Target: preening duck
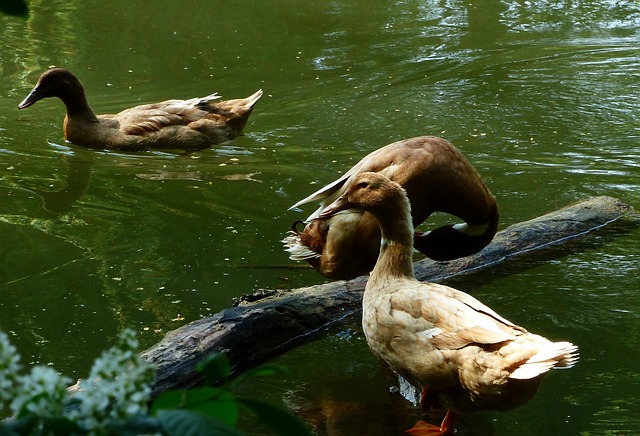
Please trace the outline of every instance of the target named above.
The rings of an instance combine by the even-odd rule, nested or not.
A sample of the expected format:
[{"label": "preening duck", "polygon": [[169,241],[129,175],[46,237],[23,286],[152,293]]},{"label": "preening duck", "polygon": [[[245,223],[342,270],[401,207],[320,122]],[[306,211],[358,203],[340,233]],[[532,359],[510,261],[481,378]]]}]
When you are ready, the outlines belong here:
[{"label": "preening duck", "polygon": [[512,323],[473,297],[459,290],[438,284],[420,282],[414,277],[412,255],[413,229],[408,198],[402,187],[380,173],[366,172],[354,177],[347,191],[317,215],[322,218],[328,218],[343,210],[354,208],[367,211],[375,217],[381,228],[382,240],[379,256],[364,290],[362,325],[367,342],[373,353],[404,378],[422,390],[422,406],[441,405],[449,409],[440,427],[421,421],[407,432],[414,435],[445,434],[453,431],[454,414],[482,410],[507,410],[525,403],[534,395],[543,375],[553,368],[570,368],[578,359],[577,347],[569,342],[553,342]]},{"label": "preening duck", "polygon": [[187,149],[201,149],[233,139],[238,136],[244,127],[252,111],[253,107],[263,94],[262,89],[247,98],[212,103],[220,97],[215,93],[205,97],[186,100],[169,100],[158,103],[136,106],[116,114],[106,115],[96,115],[89,104],[83,87],[79,79],[68,70],[61,68],[53,68],[44,72],[31,92],[19,105],[19,109],[27,108],[43,98],[54,97],[60,98],[66,106],[66,116],[64,122],[64,135],[67,140],[75,144],[93,148],[129,150],[152,148]]},{"label": "preening duck", "polygon": [[434,260],[449,260],[470,255],[480,250],[490,242],[497,231],[499,218],[497,202],[476,170],[456,147],[444,139],[432,136],[421,136],[392,143],[369,154],[338,179],[296,203],[292,208],[314,201],[322,201],[321,206],[307,218],[305,228],[300,230],[295,222],[292,231],[282,240],[292,260],[304,260],[324,276],[335,279],[349,279],[371,272],[379,252],[380,230],[375,218],[367,211],[351,209],[329,217],[319,217],[319,212],[346,191],[351,185],[354,177],[363,172],[379,172],[402,186],[406,191],[411,203],[411,212],[414,227],[423,222],[434,212],[444,212],[462,219],[465,223],[443,226],[425,233],[416,233],[414,241],[415,248]]}]

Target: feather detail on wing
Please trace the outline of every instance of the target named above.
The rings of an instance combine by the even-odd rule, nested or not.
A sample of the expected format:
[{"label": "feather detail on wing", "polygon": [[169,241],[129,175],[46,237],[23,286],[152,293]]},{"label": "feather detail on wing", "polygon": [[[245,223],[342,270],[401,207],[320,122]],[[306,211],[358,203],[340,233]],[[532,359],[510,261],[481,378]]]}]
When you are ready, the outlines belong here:
[{"label": "feather detail on wing", "polygon": [[479,313],[489,316],[499,323],[524,333],[526,330],[521,327],[516,325],[500,315],[490,308],[472,296],[463,292],[453,288],[446,288],[450,290],[453,297]]},{"label": "feather detail on wing", "polygon": [[160,130],[164,127],[174,125],[186,125],[199,119],[206,115],[206,111],[200,110],[197,106],[220,97],[215,93],[205,97],[194,98],[187,100],[172,99],[157,103],[137,106],[123,111],[111,118],[117,118],[120,123],[120,130],[126,134],[137,135],[153,132]]},{"label": "feather detail on wing", "polygon": [[[430,283],[422,283],[413,290],[411,296],[404,291],[391,295],[390,300],[392,309],[406,312],[416,319],[421,318],[428,329],[439,329],[436,335],[432,333],[431,342],[439,349],[455,350],[470,344],[496,344],[515,339],[521,332],[518,328],[502,318],[490,309],[472,297],[467,301],[460,301],[457,294],[451,294],[454,289]],[[422,287],[431,287],[427,291]]]}]

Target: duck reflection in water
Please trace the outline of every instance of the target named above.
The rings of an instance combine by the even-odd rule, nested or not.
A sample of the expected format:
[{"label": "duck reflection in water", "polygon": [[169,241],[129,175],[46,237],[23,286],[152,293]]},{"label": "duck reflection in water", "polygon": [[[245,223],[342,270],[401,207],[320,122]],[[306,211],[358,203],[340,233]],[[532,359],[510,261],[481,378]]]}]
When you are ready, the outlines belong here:
[{"label": "duck reflection in water", "polygon": [[83,153],[81,149],[71,154],[66,154],[62,157],[67,167],[66,181],[63,187],[57,190],[52,191],[39,189],[26,189],[42,198],[43,202],[43,208],[50,213],[62,214],[70,212],[76,202],[82,199],[85,195],[90,187],[92,176],[92,169],[94,164],[92,155],[87,153]]}]

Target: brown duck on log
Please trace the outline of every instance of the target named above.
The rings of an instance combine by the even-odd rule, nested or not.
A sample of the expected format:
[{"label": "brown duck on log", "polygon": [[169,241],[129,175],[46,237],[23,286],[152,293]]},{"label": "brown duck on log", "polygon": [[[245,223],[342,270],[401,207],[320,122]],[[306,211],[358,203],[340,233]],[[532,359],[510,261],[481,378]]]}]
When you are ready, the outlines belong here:
[{"label": "brown duck on log", "polygon": [[294,223],[293,229],[283,242],[292,260],[304,260],[324,276],[334,279],[351,279],[370,272],[377,258],[380,244],[380,230],[375,219],[369,212],[353,209],[346,210],[330,217],[318,217],[319,211],[337,198],[348,189],[354,177],[363,172],[379,172],[402,186],[406,191],[411,204],[412,221],[414,226],[421,224],[434,212],[444,212],[462,219],[464,223],[443,226],[427,232],[414,234],[414,245],[416,249],[434,260],[443,261],[463,257],[478,252],[490,242],[498,228],[499,213],[496,201],[479,174],[459,150],[449,142],[441,138],[430,136],[421,136],[392,143],[369,154],[337,180],[296,203],[291,209],[318,199],[322,201],[320,208],[307,218],[305,227],[301,231],[296,228],[300,222]]}]

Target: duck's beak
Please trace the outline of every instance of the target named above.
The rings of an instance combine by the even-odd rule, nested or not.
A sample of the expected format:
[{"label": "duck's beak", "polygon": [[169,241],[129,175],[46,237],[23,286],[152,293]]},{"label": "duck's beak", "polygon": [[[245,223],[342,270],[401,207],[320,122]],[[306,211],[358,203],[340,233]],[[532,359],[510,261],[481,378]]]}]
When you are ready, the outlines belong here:
[{"label": "duck's beak", "polygon": [[37,85],[22,102],[18,105],[18,109],[23,109],[28,107],[32,105],[42,98],[40,94]]},{"label": "duck's beak", "polygon": [[327,206],[322,210],[318,216],[318,218],[327,218],[332,216],[336,214],[341,211],[353,208],[353,204],[348,200],[346,193],[339,197],[333,202]]}]

